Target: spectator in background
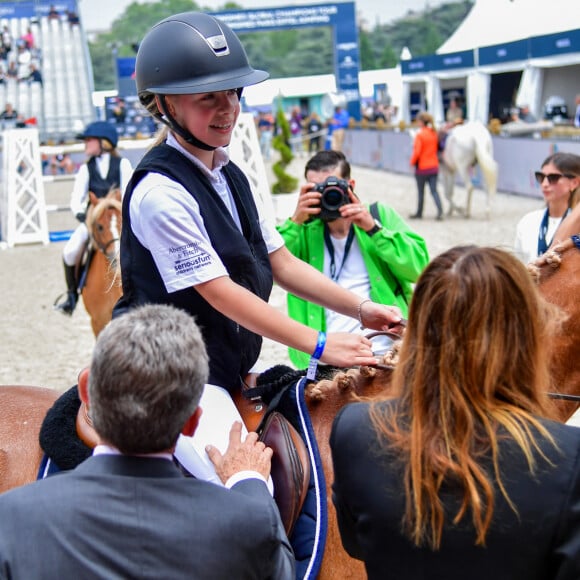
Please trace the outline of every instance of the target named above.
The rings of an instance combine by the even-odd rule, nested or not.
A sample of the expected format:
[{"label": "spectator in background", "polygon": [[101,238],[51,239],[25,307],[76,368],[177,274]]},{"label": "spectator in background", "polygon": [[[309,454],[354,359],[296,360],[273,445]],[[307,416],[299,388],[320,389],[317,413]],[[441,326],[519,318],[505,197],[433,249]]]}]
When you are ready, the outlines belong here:
[{"label": "spectator in background", "polygon": [[274,124],[274,120],[271,114],[265,111],[260,111],[257,126],[259,137],[260,147],[262,155],[265,161],[270,161],[271,157],[271,145],[273,136]]},{"label": "spectator in background", "polygon": [[300,153],[303,151],[302,134],[302,116],[299,107],[293,107],[289,121],[289,125],[291,134],[291,148],[294,154]]},{"label": "spectator in background", "polygon": [[6,73],[8,79],[18,79],[18,68],[16,62],[13,60],[11,60],[8,66]]},{"label": "spectator in background", "polygon": [[59,20],[60,16],[59,12],[57,10],[54,5],[50,5],[49,11],[47,15],[49,20]]},{"label": "spectator in background", "polygon": [[535,123],[537,120],[535,116],[531,112],[528,104],[521,104],[514,110],[512,110],[512,116],[511,120],[514,122]]},{"label": "spectator in background", "polygon": [[60,174],[61,175],[66,174],[70,175],[75,173],[76,167],[69,153],[61,153],[53,156],[50,161],[51,174],[54,175]]},{"label": "spectator in background", "polygon": [[30,50],[29,50],[23,46],[18,46],[17,67],[18,73],[18,77],[17,77],[19,81],[26,80],[29,72],[29,67],[32,61],[32,56]]},{"label": "spectator in background", "polygon": [[112,110],[112,114],[117,124],[124,124],[126,119],[126,105],[125,101],[123,97],[117,97],[115,105]]},{"label": "spectator in background", "polygon": [[413,145],[413,152],[410,161],[410,165],[415,168],[415,174],[418,191],[418,200],[417,211],[409,217],[412,219],[421,219],[423,215],[425,185],[428,183],[434,201],[437,208],[437,215],[436,219],[439,221],[443,220],[443,208],[437,190],[437,181],[439,165],[438,155],[439,145],[439,137],[435,129],[433,117],[428,112],[420,112],[416,118],[421,128],[415,137]]},{"label": "spectator in background", "polygon": [[336,106],[333,117],[330,121],[330,125],[332,128],[332,133],[331,148],[335,151],[342,151],[345,133],[345,129],[348,127],[349,121],[349,116],[347,111],[340,106]]},{"label": "spectator in background", "polygon": [[18,114],[11,103],[7,102],[4,110],[0,115],[0,119],[3,120],[15,120],[18,118]]},{"label": "spectator in background", "polygon": [[79,18],[76,12],[71,10],[67,10],[67,21],[72,29],[75,25],[79,25]]},{"label": "spectator in background", "polygon": [[528,213],[521,218],[517,225],[514,246],[516,255],[525,263],[531,262],[547,251],[561,223],[578,201],[577,197],[580,190],[580,156],[572,153],[557,152],[544,160],[540,171],[535,172],[536,179],[541,188],[545,203],[545,207]]},{"label": "spectator in background", "polygon": [[28,27],[26,33],[22,35],[20,39],[23,47],[29,50],[33,50],[35,47],[35,41],[34,36],[30,27]]},{"label": "spectator in background", "polygon": [[310,136],[309,141],[309,153],[313,153],[317,152],[321,150],[322,137],[321,133],[324,127],[322,122],[316,112],[312,112],[309,117],[307,125],[307,130]]},{"label": "spectator in background", "polygon": [[575,127],[576,127],[580,128],[580,94],[577,94],[575,100],[576,108],[575,112],[574,123]]},{"label": "spectator in background", "polygon": [[43,85],[43,79],[42,74],[35,64],[33,63],[29,65],[29,75],[23,79],[27,81],[29,85],[35,82],[39,83],[42,89]]},{"label": "spectator in background", "polygon": [[9,54],[4,45],[0,41],[0,62],[2,62],[6,67],[8,64],[8,54]]},{"label": "spectator in background", "polygon": [[2,43],[6,56],[12,49],[12,47],[13,39],[8,26],[4,25],[2,33]]},{"label": "spectator in background", "polygon": [[458,102],[454,97],[450,101],[449,106],[446,113],[446,120],[447,128],[463,123],[464,118],[462,109]]}]

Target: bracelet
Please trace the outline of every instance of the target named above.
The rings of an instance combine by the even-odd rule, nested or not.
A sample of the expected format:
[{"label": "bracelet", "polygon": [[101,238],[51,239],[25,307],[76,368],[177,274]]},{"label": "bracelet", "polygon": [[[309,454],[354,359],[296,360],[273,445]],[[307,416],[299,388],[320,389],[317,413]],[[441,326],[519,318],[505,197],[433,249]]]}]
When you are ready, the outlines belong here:
[{"label": "bracelet", "polygon": [[360,325],[360,329],[364,331],[365,327],[362,320],[362,305],[368,302],[372,302],[372,300],[370,299],[363,299],[359,304],[357,308],[357,314]]},{"label": "bracelet", "polygon": [[576,247],[576,248],[580,250],[580,235],[574,234],[576,235],[572,235],[571,238]]},{"label": "bracelet", "polygon": [[318,334],[317,343],[314,351],[309,362],[306,378],[309,380],[315,380],[318,362],[323,353],[326,343],[326,333],[321,330]]},{"label": "bracelet", "polygon": [[321,330],[318,334],[317,343],[314,351],[312,355],[312,358],[319,360],[323,353],[326,343],[326,333]]}]

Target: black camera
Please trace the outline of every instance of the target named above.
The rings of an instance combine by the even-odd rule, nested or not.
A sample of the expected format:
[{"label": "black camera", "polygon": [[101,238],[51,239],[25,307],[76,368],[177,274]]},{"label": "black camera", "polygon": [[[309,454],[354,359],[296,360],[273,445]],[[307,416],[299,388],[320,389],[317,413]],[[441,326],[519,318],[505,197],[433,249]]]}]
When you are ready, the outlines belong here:
[{"label": "black camera", "polygon": [[324,182],[316,185],[313,190],[321,193],[320,206],[321,210],[318,217],[324,221],[331,221],[341,217],[339,208],[352,202],[348,193],[349,183],[345,180],[332,176],[328,176]]}]

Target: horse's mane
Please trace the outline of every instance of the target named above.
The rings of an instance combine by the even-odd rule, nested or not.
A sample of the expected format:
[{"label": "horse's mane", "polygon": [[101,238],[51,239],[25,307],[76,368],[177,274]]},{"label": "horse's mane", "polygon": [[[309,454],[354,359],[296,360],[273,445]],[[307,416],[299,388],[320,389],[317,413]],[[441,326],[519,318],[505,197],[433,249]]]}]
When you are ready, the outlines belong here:
[{"label": "horse's mane", "polygon": [[90,204],[87,212],[86,225],[90,232],[94,223],[102,217],[102,215],[106,209],[113,209],[121,214],[122,210],[122,204],[120,200],[121,193],[119,188],[114,188],[104,197],[98,199],[96,204]]}]

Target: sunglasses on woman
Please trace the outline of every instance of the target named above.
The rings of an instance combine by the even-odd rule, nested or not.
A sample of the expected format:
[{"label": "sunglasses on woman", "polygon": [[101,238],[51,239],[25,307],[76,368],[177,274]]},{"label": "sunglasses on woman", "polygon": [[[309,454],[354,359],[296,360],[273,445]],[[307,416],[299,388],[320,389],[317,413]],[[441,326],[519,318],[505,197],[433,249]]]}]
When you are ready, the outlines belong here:
[{"label": "sunglasses on woman", "polygon": [[565,177],[570,179],[575,176],[568,174],[561,174],[555,173],[545,174],[537,170],[534,175],[537,182],[541,185],[546,177],[550,185],[555,185],[561,178]]}]

